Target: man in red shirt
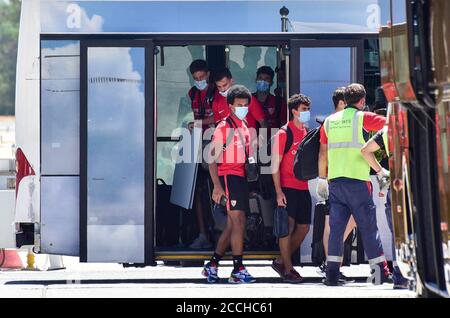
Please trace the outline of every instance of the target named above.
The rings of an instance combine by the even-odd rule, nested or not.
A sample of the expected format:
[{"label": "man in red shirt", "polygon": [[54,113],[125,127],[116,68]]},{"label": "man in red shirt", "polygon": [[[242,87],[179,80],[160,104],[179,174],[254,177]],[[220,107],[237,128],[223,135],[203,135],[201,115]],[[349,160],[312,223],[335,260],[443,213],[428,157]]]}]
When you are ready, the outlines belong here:
[{"label": "man in red shirt", "polygon": [[[310,118],[310,105],[311,103],[310,98],[302,94],[296,94],[291,97],[288,102],[288,107],[290,114],[290,120],[287,125],[278,131],[274,138],[272,153],[272,173],[276,194],[278,206],[282,206],[287,209],[289,217],[289,234],[285,237],[279,238],[279,244],[281,256],[273,262],[272,266],[278,273],[285,282],[294,283],[298,283],[302,281],[300,274],[294,269],[291,259],[292,253],[299,248],[309,230],[309,226],[311,223],[311,197],[308,188],[308,182],[296,178],[293,172],[294,160],[297,152],[298,146],[306,135],[307,131],[304,124],[308,122]],[[288,134],[292,134],[291,145],[286,145],[288,138]]]},{"label": "man in red shirt", "polygon": [[253,95],[260,103],[262,107],[269,132],[270,134],[272,128],[280,128],[285,122],[287,112],[287,108],[286,101],[279,96],[275,96],[270,93],[270,87],[272,86],[275,73],[270,66],[263,66],[258,69],[256,75],[256,91]]},{"label": "man in red shirt", "polygon": [[[210,83],[210,72],[205,60],[198,59],[193,61],[190,65],[189,70],[196,84],[189,90],[188,94],[191,100],[191,105],[194,115],[194,120],[201,120],[203,131],[211,127],[214,127],[215,122],[213,114],[212,104],[215,92],[215,88],[214,83]],[[193,125],[193,123],[189,123],[190,129]]]},{"label": "man in red shirt", "polygon": [[210,173],[214,186],[212,198],[216,205],[225,205],[227,216],[227,224],[218,241],[214,255],[204,268],[202,274],[206,277],[208,282],[213,283],[218,281],[218,266],[219,262],[231,243],[231,247],[233,258],[233,270],[229,279],[229,283],[251,283],[255,281],[242,264],[246,214],[249,210],[249,193],[245,170],[246,157],[252,154],[250,150],[250,135],[244,119],[248,112],[251,94],[245,86],[235,85],[228,89],[227,96],[227,101],[230,111],[230,115],[220,122],[217,126],[212,139],[212,155],[214,160],[209,167]]},{"label": "man in red shirt", "polygon": [[[202,134],[209,128],[214,126],[214,119],[212,107],[212,102],[215,91],[215,87],[213,83],[210,83],[210,72],[208,67],[206,61],[199,59],[193,61],[190,65],[189,70],[196,84],[190,89],[188,94],[191,100],[191,105],[194,115],[194,119],[202,122]],[[197,181],[194,200],[194,208],[196,212],[198,226],[199,228],[199,236],[188,246],[193,249],[198,249],[211,248],[212,246],[205,223],[201,197],[201,193],[205,191],[203,187],[208,177],[207,172],[202,169],[200,164],[197,175]],[[193,127],[193,123],[189,123],[189,128],[191,131]]]},{"label": "man in red shirt", "polygon": [[[228,68],[224,68],[214,73],[214,81],[217,88],[213,103],[213,108],[214,118],[217,123],[230,115],[230,109],[228,105],[226,97],[228,92],[230,88],[234,83],[231,73]],[[258,129],[257,124],[263,128],[267,127],[267,124],[265,120],[265,116],[261,105],[256,98],[252,96],[250,102],[248,106],[248,114],[245,119],[247,123],[247,127],[250,129]]]}]

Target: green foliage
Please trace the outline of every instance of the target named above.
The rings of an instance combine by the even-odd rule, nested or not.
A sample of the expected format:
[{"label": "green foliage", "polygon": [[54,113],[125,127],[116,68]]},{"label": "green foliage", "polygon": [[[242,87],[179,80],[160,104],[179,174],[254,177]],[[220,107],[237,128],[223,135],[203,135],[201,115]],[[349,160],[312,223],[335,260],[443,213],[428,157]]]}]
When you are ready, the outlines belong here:
[{"label": "green foliage", "polygon": [[0,115],[14,115],[15,91],[16,60],[17,58],[17,48],[19,28],[21,1],[19,0],[0,0]]}]

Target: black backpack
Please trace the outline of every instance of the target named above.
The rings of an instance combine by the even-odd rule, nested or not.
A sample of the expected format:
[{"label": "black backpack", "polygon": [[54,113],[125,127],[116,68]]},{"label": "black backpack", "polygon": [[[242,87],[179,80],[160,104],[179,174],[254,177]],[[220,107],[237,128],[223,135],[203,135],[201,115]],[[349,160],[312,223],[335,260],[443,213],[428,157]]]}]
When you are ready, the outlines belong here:
[{"label": "black backpack", "polygon": [[321,126],[310,130],[304,138],[298,147],[296,155],[294,161],[294,174],[297,179],[302,180],[308,180],[315,179],[318,175],[318,166],[320,146],[320,132]]},{"label": "black backpack", "polygon": [[[275,190],[272,177],[272,174],[266,174],[260,173],[259,178],[259,191],[263,199],[267,200],[271,199],[275,197]],[[292,146],[294,137],[291,129],[290,129],[287,124],[279,128],[286,131],[287,137],[285,145],[283,154],[286,154]],[[267,155],[271,157],[271,153],[273,141],[273,136],[267,143]],[[260,166],[266,167],[270,167],[271,163],[270,161],[267,163],[261,163]]]}]

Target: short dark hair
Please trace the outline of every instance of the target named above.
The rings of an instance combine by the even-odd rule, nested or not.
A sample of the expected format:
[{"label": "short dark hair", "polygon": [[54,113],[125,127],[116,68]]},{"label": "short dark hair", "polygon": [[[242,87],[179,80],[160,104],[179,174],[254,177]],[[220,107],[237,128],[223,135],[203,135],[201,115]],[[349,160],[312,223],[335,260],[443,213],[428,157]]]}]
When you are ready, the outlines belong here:
[{"label": "short dark hair", "polygon": [[245,86],[241,85],[233,85],[229,90],[227,94],[227,102],[229,105],[233,105],[236,98],[245,98],[249,101],[247,102],[250,103],[252,96],[250,92]]},{"label": "short dark hair", "polygon": [[232,77],[232,75],[229,69],[225,67],[225,68],[218,69],[217,71],[213,72],[213,78],[214,82],[220,81],[221,80],[226,77],[226,78],[231,79]]},{"label": "short dark hair", "polygon": [[345,98],[344,95],[345,91],[345,87],[337,87],[333,93],[332,98],[334,105],[335,109],[336,109],[338,105],[341,100],[345,102]]},{"label": "short dark hair", "polygon": [[195,60],[190,64],[189,69],[191,74],[194,74],[195,72],[202,71],[208,72],[209,70],[208,66],[206,61],[201,59],[196,59],[198,60]]},{"label": "short dark hair", "polygon": [[275,73],[271,67],[269,66],[261,66],[261,67],[257,69],[256,77],[257,76],[261,75],[259,74],[264,74],[270,76],[271,80],[273,81]]},{"label": "short dark hair", "polygon": [[345,89],[344,95],[345,101],[347,105],[353,105],[357,103],[363,98],[366,96],[366,92],[364,86],[360,84],[356,83],[355,83],[348,85]]},{"label": "short dark hair", "polygon": [[307,106],[310,106],[311,102],[311,99],[307,96],[303,94],[295,94],[291,96],[288,101],[289,116],[291,119],[292,115],[292,110],[297,110],[300,105],[303,104]]}]

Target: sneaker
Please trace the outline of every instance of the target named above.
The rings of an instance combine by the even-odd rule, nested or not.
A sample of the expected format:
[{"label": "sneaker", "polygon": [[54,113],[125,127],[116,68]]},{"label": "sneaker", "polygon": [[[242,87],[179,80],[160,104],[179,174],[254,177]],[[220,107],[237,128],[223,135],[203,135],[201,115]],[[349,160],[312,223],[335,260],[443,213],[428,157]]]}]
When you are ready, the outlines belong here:
[{"label": "sneaker", "polygon": [[346,276],[341,272],[340,273],[338,281],[344,284],[349,283],[355,283],[355,280]]},{"label": "sneaker", "polygon": [[288,272],[288,273],[284,275],[283,280],[283,282],[291,283],[293,284],[297,283],[301,283],[303,281],[303,277],[294,269],[293,269]]},{"label": "sneaker", "polygon": [[241,267],[239,271],[235,272],[233,271],[229,279],[229,283],[237,284],[246,283],[252,283],[256,281],[256,279],[248,273],[248,272],[245,267]]},{"label": "sneaker", "polygon": [[204,249],[211,248],[212,246],[211,242],[209,242],[205,236],[206,235],[200,234],[193,242],[189,247],[189,248],[194,249]]},{"label": "sneaker", "polygon": [[394,281],[393,289],[409,289],[409,280],[403,277],[399,278],[401,279],[395,278],[393,279]]},{"label": "sneaker", "polygon": [[277,263],[275,259],[272,263],[271,267],[278,273],[280,277],[284,279],[284,274],[285,270],[284,265],[285,264]]},{"label": "sneaker", "polygon": [[335,281],[331,281],[326,278],[325,277],[322,281],[323,284],[327,286],[342,286],[343,284],[342,282],[338,280],[334,282]]},{"label": "sneaker", "polygon": [[375,277],[374,276],[374,269],[372,269],[371,272],[371,277],[370,277],[372,284],[376,285],[380,285],[384,283],[392,284],[394,283],[393,281],[392,274],[388,271],[383,271],[379,278]]},{"label": "sneaker", "polygon": [[327,265],[324,263],[321,265],[320,265],[316,271],[319,275],[325,278],[326,276]]},{"label": "sneaker", "polygon": [[218,268],[215,264],[211,264],[211,262],[208,262],[204,267],[202,273],[203,276],[207,278],[207,282],[210,283],[216,283],[219,281],[218,272]]}]

